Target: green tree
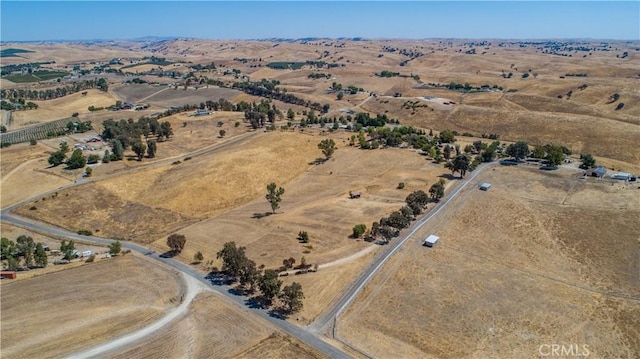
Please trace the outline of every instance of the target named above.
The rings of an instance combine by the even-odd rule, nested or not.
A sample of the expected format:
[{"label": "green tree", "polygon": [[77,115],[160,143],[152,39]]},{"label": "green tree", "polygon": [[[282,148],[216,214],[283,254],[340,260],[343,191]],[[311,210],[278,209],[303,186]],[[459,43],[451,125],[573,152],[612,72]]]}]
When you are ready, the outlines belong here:
[{"label": "green tree", "polygon": [[470,162],[470,158],[465,155],[459,155],[454,158],[452,163],[453,165],[453,171],[455,172],[459,172],[462,179],[465,176],[466,172],[469,168]]},{"label": "green tree", "polygon": [[122,248],[121,243],[120,241],[115,241],[108,245],[109,251],[109,253],[113,256],[114,256],[118,255],[121,251]]},{"label": "green tree", "polygon": [[16,245],[17,253],[23,256],[24,260],[24,264],[27,268],[33,266],[35,244],[31,236],[21,235],[16,240]]},{"label": "green tree", "polygon": [[295,118],[295,112],[291,109],[290,108],[287,112],[287,119],[291,121],[293,121]]},{"label": "green tree", "polygon": [[133,142],[131,146],[132,150],[136,153],[138,161],[141,161],[147,149],[147,147],[141,140],[137,140]]},{"label": "green tree", "polygon": [[342,92],[338,92],[336,97],[337,99],[337,100],[341,101],[344,97],[344,93]]},{"label": "green tree", "polygon": [[262,293],[263,297],[269,301],[276,297],[280,292],[282,281],[278,280],[278,274],[273,270],[267,268],[264,273],[260,278],[258,282],[259,289]]},{"label": "green tree", "polygon": [[117,140],[114,140],[112,144],[112,151],[111,160],[118,161],[116,160],[121,160],[123,159],[124,151],[124,147],[121,141]]},{"label": "green tree", "polygon": [[219,132],[219,136],[222,138],[226,135],[226,131],[224,130],[220,130]]},{"label": "green tree", "polygon": [[64,153],[61,151],[55,151],[50,155],[48,159],[48,163],[55,167],[61,164],[65,161],[66,157]]},{"label": "green tree", "polygon": [[147,142],[147,156],[150,158],[154,158],[156,154],[157,145],[155,140],[150,140],[148,141]]},{"label": "green tree", "polygon": [[85,170],[85,175],[86,177],[90,177],[92,176],[93,168],[91,167],[87,167]]},{"label": "green tree", "polygon": [[73,151],[73,152],[69,159],[68,159],[66,163],[68,168],[70,169],[74,169],[83,168],[86,164],[86,160],[82,153],[82,151],[78,149],[77,149]]},{"label": "green tree", "polygon": [[65,154],[70,151],[68,144],[67,145],[66,141],[64,141],[60,143],[59,150],[64,154]]},{"label": "green tree", "polygon": [[87,157],[87,164],[93,164],[98,163],[99,159],[100,161],[100,156],[95,154],[92,154]]},{"label": "green tree", "polygon": [[245,247],[237,247],[235,242],[224,242],[223,248],[215,254],[217,259],[222,259],[223,264],[221,269],[231,277],[236,278],[240,276],[243,266],[246,262],[248,260],[245,253]]},{"label": "green tree", "polygon": [[6,133],[7,131],[7,129],[5,125],[0,125],[0,133]]},{"label": "green tree", "polygon": [[591,167],[595,166],[595,162],[596,162],[594,158],[591,154],[581,154],[580,158],[582,161],[580,168],[587,169]]},{"label": "green tree", "polygon": [[179,254],[184,248],[186,242],[186,238],[184,235],[176,234],[175,233],[168,236],[167,240],[167,244],[173,253],[174,254]]},{"label": "green tree", "polygon": [[12,241],[5,237],[1,237],[1,241],[0,258],[4,260],[10,257],[15,257],[16,255],[16,247],[15,242]]},{"label": "green tree", "polygon": [[170,123],[167,121],[166,121],[161,124],[162,135],[168,139],[174,134]]},{"label": "green tree", "polygon": [[529,153],[529,149],[527,143],[522,141],[519,141],[515,143],[508,146],[507,151],[506,150],[507,155],[512,156],[517,161],[526,157]]},{"label": "green tree", "polygon": [[256,266],[255,262],[251,260],[245,258],[242,262],[240,266],[239,281],[241,285],[249,287],[249,291],[252,292],[255,290],[255,287],[258,282],[260,278],[260,273]]},{"label": "green tree", "polygon": [[273,213],[275,214],[277,209],[279,208],[279,205],[282,199],[281,198],[285,191],[282,187],[276,188],[276,184],[272,182],[267,187],[267,193],[265,198],[270,204]]},{"label": "green tree", "polygon": [[42,243],[37,243],[35,249],[34,256],[34,260],[36,265],[42,268],[46,267],[48,263],[48,260],[46,252]]},{"label": "green tree", "polygon": [[318,144],[318,148],[321,149],[327,160],[331,158],[331,157],[335,151],[336,147],[335,146],[335,141],[332,139],[324,139]]},{"label": "green tree", "polygon": [[550,145],[547,149],[547,153],[546,158],[550,166],[557,166],[561,164],[564,159],[564,153],[562,148],[563,147]]},{"label": "green tree", "polygon": [[62,240],[60,248],[60,250],[63,255],[63,259],[70,260],[74,258],[75,244],[73,240],[69,240],[71,241],[67,242],[64,240]]},{"label": "green tree", "polygon": [[107,150],[105,150],[102,160],[103,163],[109,163],[111,160],[111,155],[109,151]]},{"label": "green tree", "polygon": [[194,258],[194,262],[197,263],[201,263],[204,258],[203,254],[199,251],[195,253]]},{"label": "green tree", "polygon": [[430,194],[432,199],[436,202],[438,202],[444,195],[445,190],[444,187],[445,182],[444,179],[440,179],[440,180],[432,185],[429,190],[429,194]]},{"label": "green tree", "polygon": [[284,287],[279,297],[282,301],[284,305],[287,312],[292,313],[296,312],[302,309],[304,296],[301,285],[297,282],[293,282],[292,284]]},{"label": "green tree", "polygon": [[456,140],[453,131],[447,130],[443,130],[445,131],[440,132],[439,136],[441,144],[442,143],[454,143]]},{"label": "green tree", "polygon": [[364,224],[358,224],[353,227],[353,231],[352,236],[354,238],[360,238],[366,231],[366,225]]}]

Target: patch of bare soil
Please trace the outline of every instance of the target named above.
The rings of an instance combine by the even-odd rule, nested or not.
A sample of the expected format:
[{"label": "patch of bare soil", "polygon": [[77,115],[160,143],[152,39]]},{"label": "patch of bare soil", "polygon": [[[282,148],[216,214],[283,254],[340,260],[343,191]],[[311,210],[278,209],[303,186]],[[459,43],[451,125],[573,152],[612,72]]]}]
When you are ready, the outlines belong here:
[{"label": "patch of bare soil", "polygon": [[152,321],[177,304],[180,291],[179,279],[176,275],[134,255],[129,255],[16,282],[2,284],[1,303],[1,341],[3,357],[22,358],[47,357],[59,357],[112,339]]}]

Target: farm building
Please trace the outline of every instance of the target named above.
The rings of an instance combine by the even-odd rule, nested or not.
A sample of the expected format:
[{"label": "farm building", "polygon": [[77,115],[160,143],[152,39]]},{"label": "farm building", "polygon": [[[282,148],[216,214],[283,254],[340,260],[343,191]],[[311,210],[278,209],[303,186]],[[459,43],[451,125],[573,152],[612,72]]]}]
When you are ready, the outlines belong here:
[{"label": "farm building", "polygon": [[597,166],[596,168],[593,168],[586,172],[585,174],[588,176],[602,178],[606,173],[607,172],[605,168],[601,166]]},{"label": "farm building", "polygon": [[424,241],[423,245],[428,247],[432,247],[438,242],[439,238],[438,236],[433,235],[429,235]]},{"label": "farm building", "polygon": [[480,185],[479,189],[485,191],[487,191],[491,186],[491,184],[489,183],[484,183]]},{"label": "farm building", "polygon": [[614,179],[627,181],[631,178],[631,174],[627,173],[617,173],[609,175]]}]

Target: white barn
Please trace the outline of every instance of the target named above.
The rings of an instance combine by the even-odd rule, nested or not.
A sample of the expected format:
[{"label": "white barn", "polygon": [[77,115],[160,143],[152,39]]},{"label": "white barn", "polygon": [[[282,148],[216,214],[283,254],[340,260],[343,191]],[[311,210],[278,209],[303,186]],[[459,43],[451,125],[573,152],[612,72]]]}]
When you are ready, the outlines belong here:
[{"label": "white barn", "polygon": [[438,236],[433,235],[429,235],[424,241],[423,245],[428,247],[432,247],[438,242],[439,238]]}]

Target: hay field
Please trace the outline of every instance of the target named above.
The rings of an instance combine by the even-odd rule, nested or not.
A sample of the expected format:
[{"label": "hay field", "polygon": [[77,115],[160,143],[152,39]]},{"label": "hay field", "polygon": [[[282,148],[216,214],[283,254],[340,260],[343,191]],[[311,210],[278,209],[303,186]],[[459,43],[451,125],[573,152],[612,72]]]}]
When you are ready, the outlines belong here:
[{"label": "hay field", "polygon": [[[537,357],[542,344],[588,345],[592,357],[637,357],[640,352],[640,301],[639,262],[640,208],[636,186],[625,186],[620,183],[577,179],[575,173],[564,171],[542,173],[536,169],[500,167],[479,176],[473,183],[490,182],[494,186],[485,193],[471,186],[432,222],[421,230],[383,268],[339,321],[339,336],[376,357]],[[432,249],[423,248],[420,241],[431,233],[441,236],[441,242]]]},{"label": "hay field", "polygon": [[89,113],[88,106],[105,107],[115,104],[117,99],[112,94],[93,89],[87,90],[88,94],[84,96],[79,92],[70,95],[55,99],[42,101],[32,101],[39,105],[38,109],[22,111],[14,111],[12,114],[12,123],[9,129],[15,129],[34,124],[57,120],[64,118],[70,118],[75,111],[81,114]]},{"label": "hay field", "polygon": [[[207,292],[198,294],[190,305],[188,314],[155,334],[116,353],[110,354],[111,358],[156,358],[160,357],[169,358],[182,358],[186,357],[207,358],[231,358],[262,343],[272,332],[267,322],[257,317],[245,313],[246,309],[240,309],[213,293]],[[278,353],[280,349],[270,348],[271,352]],[[282,340],[291,340],[286,337]],[[280,351],[286,352],[285,348]]]},{"label": "hay field", "polygon": [[3,283],[1,296],[2,318],[1,336],[2,356],[8,358],[58,357],[107,341],[144,325],[178,304],[180,292],[179,278],[173,273],[132,255],[128,255],[72,269],[11,283]]}]

